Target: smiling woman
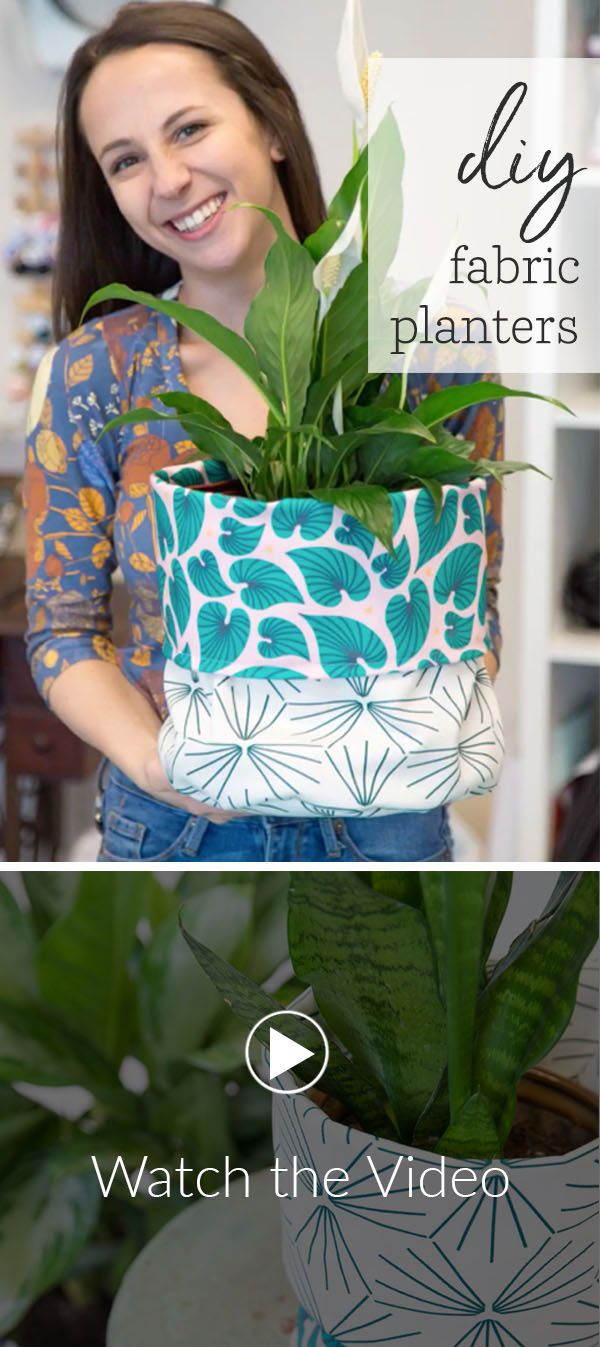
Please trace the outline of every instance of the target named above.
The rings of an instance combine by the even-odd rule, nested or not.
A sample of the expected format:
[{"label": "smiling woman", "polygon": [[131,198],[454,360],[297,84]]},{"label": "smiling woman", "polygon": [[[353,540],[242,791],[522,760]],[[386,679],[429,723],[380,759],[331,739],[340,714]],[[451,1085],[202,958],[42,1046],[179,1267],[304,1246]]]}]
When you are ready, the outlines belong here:
[{"label": "smiling woman", "polygon": [[[418,860],[450,856],[448,824],[442,804],[425,812],[359,820],[315,812],[311,818],[235,817],[172,789],[159,758],[158,735],[166,714],[158,568],[148,504],[149,476],[198,455],[179,423],[163,423],[156,434],[145,423],[102,430],[119,412],[149,407],[157,393],[192,392],[216,406],[236,431],[251,439],[267,429],[267,407],[259,389],[215,347],[145,305],[105,301],[98,316],[79,326],[83,306],[94,291],[116,279],[152,295],[178,287],[180,300],[241,335],[251,302],[264,284],[265,257],[274,238],[273,226],[262,211],[235,208],[248,201],[275,214],[291,237],[302,241],[321,225],[325,210],[315,162],[294,94],[284,76],[258,39],[234,17],[195,0],[189,3],[126,3],[107,28],[89,38],[76,52],[65,78],[60,111],[61,230],[54,296],[55,347],[40,368],[30,408],[27,451],[27,491],[29,534],[29,653],[38,688],[60,718],[104,754],[109,764],[102,804],[103,860]],[[477,458],[498,458],[502,451],[501,406],[492,402],[454,416],[450,428],[474,442]],[[500,553],[497,494],[489,495],[485,524],[491,568],[487,591],[489,633],[496,657],[500,644],[494,589]],[[111,640],[111,574],[119,565],[130,596],[130,644],[118,650]],[[431,387],[417,375],[408,382],[413,404]],[[249,540],[230,530],[232,551]]]}]

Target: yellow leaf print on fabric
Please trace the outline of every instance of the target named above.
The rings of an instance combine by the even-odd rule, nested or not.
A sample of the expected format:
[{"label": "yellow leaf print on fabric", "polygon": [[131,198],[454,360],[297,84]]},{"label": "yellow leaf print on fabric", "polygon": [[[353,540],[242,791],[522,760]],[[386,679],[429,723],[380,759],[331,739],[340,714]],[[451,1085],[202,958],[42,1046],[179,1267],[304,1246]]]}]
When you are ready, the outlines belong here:
[{"label": "yellow leaf print on fabric", "polygon": [[69,366],[67,376],[67,386],[71,388],[82,382],[88,380],[93,372],[94,362],[93,356],[89,354],[75,361]]},{"label": "yellow leaf print on fabric", "polygon": [[146,510],[142,509],[136,513],[132,521],[131,526],[131,532],[135,531],[140,525],[146,517]]},{"label": "yellow leaf print on fabric", "polygon": [[117,663],[117,654],[114,644],[106,637],[95,635],[92,639],[92,645],[94,650],[99,657],[108,662]]},{"label": "yellow leaf print on fabric", "polygon": [[93,546],[91,553],[91,559],[92,563],[97,569],[101,569],[104,564],[111,554],[112,548],[110,543],[107,539],[103,539]]},{"label": "yellow leaf print on fabric", "polygon": [[43,404],[40,416],[40,422],[42,426],[47,429],[51,429],[53,417],[52,405],[50,399],[46,397]]},{"label": "yellow leaf print on fabric", "polygon": [[151,658],[151,653],[148,647],[144,646],[137,649],[131,657],[131,662],[135,665],[142,667],[146,667],[149,666]]},{"label": "yellow leaf print on fabric", "polygon": [[131,497],[138,498],[148,494],[149,488],[149,482],[134,482],[128,489]]},{"label": "yellow leaf print on fabric", "polygon": [[152,640],[158,644],[162,644],[164,636],[164,624],[162,618],[154,615],[144,614],[141,619],[143,628],[145,632]]},{"label": "yellow leaf print on fabric", "polygon": [[43,661],[45,666],[49,668],[54,668],[59,660],[59,653],[54,649],[50,649],[44,654]]},{"label": "yellow leaf print on fabric", "polygon": [[65,445],[61,438],[52,431],[44,429],[40,431],[36,437],[35,444],[36,455],[39,461],[46,470],[53,473],[65,474],[67,470],[67,453]]},{"label": "yellow leaf print on fabric", "polygon": [[88,533],[90,529],[90,520],[83,514],[81,510],[74,508],[69,508],[64,511],[64,516],[70,527],[73,531],[81,533]]},{"label": "yellow leaf print on fabric", "polygon": [[44,540],[39,536],[34,542],[33,551],[33,562],[36,566],[40,565],[44,558],[45,553]]},{"label": "yellow leaf print on fabric", "polygon": [[97,490],[91,487],[81,488],[78,494],[79,503],[84,513],[91,519],[97,522],[102,520],[105,515],[105,505],[101,493]]},{"label": "yellow leaf print on fabric", "polygon": [[134,570],[147,573],[154,572],[156,568],[155,564],[147,554],[140,552],[135,552],[129,558],[129,563]]},{"label": "yellow leaf print on fabric", "polygon": [[28,436],[40,419],[40,414],[43,408],[49,383],[54,355],[58,349],[55,344],[44,355],[38,367],[33,384],[26,420],[26,432]]},{"label": "yellow leaf print on fabric", "polygon": [[58,554],[68,560],[72,560],[72,554],[67,547],[62,541],[58,540],[55,543],[55,549]]}]

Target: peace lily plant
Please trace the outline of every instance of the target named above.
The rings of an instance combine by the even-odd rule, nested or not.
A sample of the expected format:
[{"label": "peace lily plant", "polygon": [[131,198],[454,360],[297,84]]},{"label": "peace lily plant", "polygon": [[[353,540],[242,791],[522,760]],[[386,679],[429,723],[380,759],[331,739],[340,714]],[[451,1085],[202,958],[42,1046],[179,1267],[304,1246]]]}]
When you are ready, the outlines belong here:
[{"label": "peace lily plant", "polygon": [[[374,218],[386,221],[386,244],[371,261],[381,293],[396,253],[401,223],[402,141],[391,109],[367,141],[369,65],[358,0],[349,0],[338,55],[343,87],[354,114],[355,160],[329,206],[325,220],[315,232],[300,242],[290,237],[276,213],[251,203],[236,203],[227,209],[256,208],[271,222],[275,238],[265,260],[265,282],[248,309],[242,336],[206,312],[117,283],[95,290],[81,315],[103,301],[115,299],[145,305],[171,318],[225,354],[257,388],[269,409],[266,433],[249,438],[239,433],[212,403],[187,391],[157,394],[161,407],[134,409],[109,421],[102,433],[129,422],[177,421],[202,455],[220,460],[248,497],[264,501],[308,497],[340,507],[378,537],[387,550],[393,550],[393,519],[391,493],[425,487],[440,514],[443,484],[461,485],[485,476],[499,477],[531,465],[520,462],[491,462],[470,457],[475,445],[446,429],[443,423],[463,409],[501,397],[536,396],[485,379],[433,392],[410,411],[407,401],[407,368],[385,377],[368,369],[368,294],[369,232]],[[429,283],[429,277],[410,290],[415,310]],[[369,176],[370,155],[377,170]]]}]

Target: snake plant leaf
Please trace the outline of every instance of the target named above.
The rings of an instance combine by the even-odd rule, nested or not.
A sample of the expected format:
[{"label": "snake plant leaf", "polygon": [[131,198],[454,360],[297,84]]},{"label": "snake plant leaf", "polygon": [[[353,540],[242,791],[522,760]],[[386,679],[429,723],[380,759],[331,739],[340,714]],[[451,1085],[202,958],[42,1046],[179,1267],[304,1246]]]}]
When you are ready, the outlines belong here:
[{"label": "snake plant leaf", "polygon": [[446,1038],[443,1007],[437,989],[434,960],[424,916],[418,909],[373,891],[356,873],[347,875],[342,886],[334,876],[293,874],[290,886],[289,940],[292,959],[297,974],[311,985],[321,1013],[371,1081],[378,1081],[389,1101],[390,1112],[401,1138],[409,1141],[415,1123],[437,1085],[446,1061]]},{"label": "snake plant leaf", "polygon": [[229,358],[255,384],[278,423],[283,423],[282,409],[271,389],[265,383],[251,344],[237,333],[228,328],[211,315],[183,304],[179,301],[163,299],[149,292],[135,290],[121,283],[112,283],[97,290],[90,296],[82,312],[81,322],[92,307],[107,300],[121,299],[127,304],[139,304],[163,314],[206,340]]},{"label": "snake plant leaf", "polygon": [[[282,1011],[281,1004],[244,974],[229,964],[207,946],[196,939],[186,927],[184,910],[180,919],[182,933],[200,966],[231,1009],[249,1028],[253,1028],[260,1017]],[[374,1082],[368,1082],[330,1037],[329,1042],[330,1051],[329,1066],[319,1081],[320,1088],[345,1104],[375,1135],[387,1135],[389,1131],[389,1119],[385,1107],[385,1098]],[[317,1031],[307,1021],[298,1023],[295,1036],[302,1045],[319,1054],[322,1050],[322,1041]],[[314,1074],[314,1064],[299,1063],[295,1070],[296,1075],[309,1082]],[[268,1047],[271,1038],[268,1023],[257,1029],[258,1040]]]},{"label": "snake plant leaf", "polygon": [[[261,372],[282,408],[288,425],[301,424],[310,376],[314,331],[319,298],[313,284],[313,265],[307,250],[289,235],[278,216],[268,208],[255,206],[273,226],[277,236],[267,255],[265,263],[265,284],[252,301],[247,313],[244,328],[246,337],[254,351]],[[239,203],[240,207],[250,203]]]},{"label": "snake plant leaf", "polygon": [[484,966],[491,953],[494,942],[507,909],[513,884],[513,873],[509,871],[493,872],[488,876],[487,906],[483,938],[482,959]]},{"label": "snake plant leaf", "polygon": [[461,1111],[473,1092],[472,1069],[478,997],[480,993],[483,956],[483,947],[488,901],[487,872],[431,871],[422,874],[423,906],[435,956],[440,995],[446,1009],[448,1078],[451,1121],[456,1124]]},{"label": "snake plant leaf", "polygon": [[405,904],[420,909],[422,905],[422,894],[419,875],[414,872],[377,871],[372,873],[370,877],[372,888],[376,891]]},{"label": "snake plant leaf", "polygon": [[415,408],[415,416],[429,427],[444,421],[459,411],[478,404],[508,397],[528,397],[548,402],[571,415],[575,415],[570,408],[557,399],[519,389],[513,389],[495,382],[484,380],[480,380],[469,384],[452,386],[430,394]]},{"label": "snake plant leaf", "polygon": [[490,1160],[501,1156],[502,1142],[489,1102],[482,1093],[476,1092],[465,1102],[455,1121],[451,1123],[439,1139],[436,1148],[440,1154],[456,1158]]},{"label": "snake plant leaf", "polygon": [[513,1118],[517,1084],[523,1074],[551,1050],[568,1023],[573,1011],[581,967],[596,941],[598,926],[598,883],[596,874],[571,874],[561,877],[545,913],[520,936],[505,958],[497,965],[479,1002],[478,1019],[479,1028],[474,1067],[475,1088],[487,1098],[503,1142]]}]

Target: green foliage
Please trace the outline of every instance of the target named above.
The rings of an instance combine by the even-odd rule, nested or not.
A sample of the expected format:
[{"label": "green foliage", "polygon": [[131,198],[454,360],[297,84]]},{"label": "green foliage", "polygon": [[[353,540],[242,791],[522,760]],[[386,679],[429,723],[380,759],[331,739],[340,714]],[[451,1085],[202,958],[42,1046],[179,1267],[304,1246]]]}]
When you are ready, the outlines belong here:
[{"label": "green foliage", "polygon": [[[389,111],[345,178],[318,230],[301,243],[291,238],[278,216],[265,208],[237,202],[228,209],[259,209],[272,226],[276,238],[266,256],[264,285],[250,304],[242,337],[206,313],[115,282],[93,293],[84,309],[82,319],[95,304],[116,299],[153,308],[209,342],[230,359],[258,389],[269,410],[267,433],[248,441],[207,401],[188,392],[157,397],[171,412],[155,407],[126,412],[106,425],[101,434],[124,423],[175,420],[203,455],[218,459],[251,497],[268,501],[316,494],[355,516],[391,551],[389,492],[426,487],[439,514],[442,483],[464,483],[491,473],[497,478],[531,465],[474,459],[464,455],[473,447],[446,429],[434,435],[431,429],[467,408],[498,398],[535,395],[482,380],[427,395],[411,416],[406,407],[406,376],[392,375],[386,380],[368,370],[368,236],[374,216],[380,221],[378,257],[371,259],[371,284],[385,293],[387,270],[394,257],[402,223],[403,147],[394,116]],[[369,158],[378,143],[369,178]]]},{"label": "green foliage", "polygon": [[[545,1056],[563,1033],[573,1011],[581,968],[598,935],[598,883],[595,874],[561,874],[544,913],[517,937],[505,958],[490,970],[487,959],[511,897],[511,873],[439,871],[408,874],[348,875],[343,884],[324,873],[292,874],[289,895],[289,943],[294,970],[303,983],[311,984],[320,1018],[335,1049],[323,1087],[371,1132],[459,1157],[484,1159],[501,1154],[512,1123],[521,1076]],[[248,1024],[273,1007],[260,989],[183,930],[199,962],[232,1009]]]},{"label": "green foliage", "polygon": [[[270,977],[287,957],[285,876],[186,875],[174,890],[165,889],[151,874],[23,874],[28,906],[18,906],[11,892],[0,883],[0,1338],[14,1328],[31,1303],[52,1286],[67,1281],[79,1297],[115,1291],[127,1267],[154,1232],[182,1206],[179,1195],[154,1204],[140,1194],[133,1200],[121,1181],[104,1200],[89,1158],[94,1153],[107,1179],[119,1154],[136,1172],[146,1153],[150,1164],[173,1168],[183,1155],[201,1166],[221,1166],[227,1153],[249,1168],[265,1163],[269,1153],[269,1102],[243,1069],[245,1036],[223,1010],[221,998],[207,979],[199,979],[197,967],[179,932],[178,913],[183,899],[190,929],[259,982]],[[139,1090],[131,1086],[131,1058],[141,1079]],[[236,1094],[224,1089],[233,1080]]]}]

